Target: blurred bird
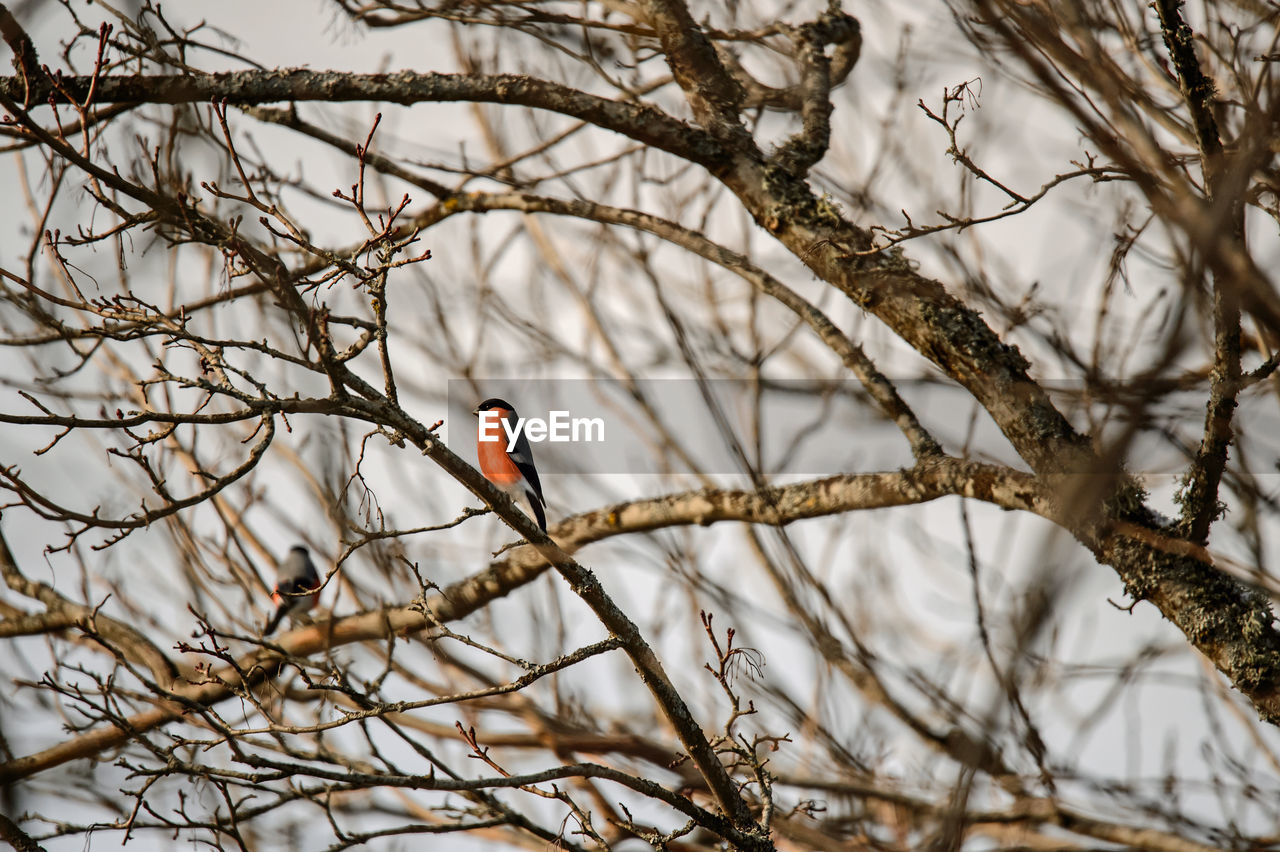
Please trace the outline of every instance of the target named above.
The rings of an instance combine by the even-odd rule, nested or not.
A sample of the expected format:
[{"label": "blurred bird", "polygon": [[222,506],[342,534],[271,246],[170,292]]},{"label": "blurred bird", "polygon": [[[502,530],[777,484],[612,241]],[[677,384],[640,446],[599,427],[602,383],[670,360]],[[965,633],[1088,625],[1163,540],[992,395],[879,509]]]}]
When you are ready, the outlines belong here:
[{"label": "blurred bird", "polygon": [[[513,432],[516,426],[517,415],[513,405],[501,399],[490,398],[479,404],[473,412],[481,421],[477,436],[477,453],[481,472],[489,481],[518,502],[522,497],[527,502],[541,530],[546,532],[545,502],[529,444],[522,430],[512,445],[501,421],[506,421]],[[496,437],[496,440],[486,441],[480,439],[487,436]],[[495,412],[490,418],[483,417],[483,412]]]},{"label": "blurred bird", "polygon": [[279,567],[276,584],[271,597],[277,605],[277,610],[264,628],[263,636],[270,635],[285,617],[311,610],[318,600],[321,581],[306,548],[296,544]]}]

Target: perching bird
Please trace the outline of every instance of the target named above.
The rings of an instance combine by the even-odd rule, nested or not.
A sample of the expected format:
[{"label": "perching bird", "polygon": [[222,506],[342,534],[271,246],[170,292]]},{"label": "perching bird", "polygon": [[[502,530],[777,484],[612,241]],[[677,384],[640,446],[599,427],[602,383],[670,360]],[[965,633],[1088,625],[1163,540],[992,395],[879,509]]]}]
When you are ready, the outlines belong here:
[{"label": "perching bird", "polygon": [[[481,472],[489,481],[518,502],[522,497],[527,502],[541,530],[546,532],[545,502],[529,444],[523,430],[517,437],[512,447],[508,433],[500,421],[506,421],[513,432],[516,426],[517,415],[513,406],[502,399],[490,398],[481,403],[472,413],[481,418],[477,435],[477,453]],[[489,417],[483,417],[484,412],[495,412]],[[486,437],[497,438],[489,441],[481,440]]]},{"label": "perching bird", "polygon": [[318,601],[321,581],[305,547],[301,545],[295,545],[279,567],[276,584],[271,597],[277,605],[277,610],[264,628],[263,636],[270,635],[285,617],[310,610]]}]

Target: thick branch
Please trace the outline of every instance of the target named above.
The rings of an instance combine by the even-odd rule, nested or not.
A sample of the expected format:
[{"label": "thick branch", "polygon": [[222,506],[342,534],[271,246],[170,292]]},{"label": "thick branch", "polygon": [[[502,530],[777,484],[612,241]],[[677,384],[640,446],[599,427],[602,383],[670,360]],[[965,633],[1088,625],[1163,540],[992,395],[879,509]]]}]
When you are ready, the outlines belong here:
[{"label": "thick branch", "polygon": [[1155,0],[1153,5],[1160,19],[1162,35],[1178,77],[1179,85],[1191,114],[1198,146],[1210,175],[1222,164],[1210,161],[1222,154],[1223,148],[1213,110],[1214,84],[1204,73],[1196,56],[1194,34],[1183,18],[1181,12],[1183,0]]},{"label": "thick branch", "polygon": [[44,848],[28,835],[14,822],[4,815],[0,813],[0,838],[12,846],[16,852],[45,852]]},{"label": "thick branch", "polygon": [[[782,487],[769,492],[702,490],[616,505],[567,519],[553,530],[561,551],[570,554],[589,544],[616,536],[675,526],[705,525],[725,521],[782,524],[861,509],[911,505],[955,494],[1052,517],[1055,512],[1053,495],[1040,490],[1031,476],[1002,468],[951,459],[935,459],[910,471],[840,476]],[[277,643],[288,655],[304,657],[346,644],[429,630],[436,624],[461,619],[541,575],[550,566],[536,548],[527,545],[514,550],[478,574],[447,587],[421,607],[394,607],[348,616],[294,630],[280,637]],[[232,670],[220,670],[208,681],[176,687],[172,695],[182,703],[162,702],[154,709],[131,716],[126,727],[103,727],[42,751],[0,765],[0,784],[28,777],[69,761],[86,758],[127,743],[132,737],[181,718],[186,705],[208,706],[232,698],[238,689],[258,684],[279,667],[279,656],[259,650],[242,662],[239,669],[253,673],[247,684]]]},{"label": "thick branch", "polygon": [[783,145],[777,155],[777,160],[783,169],[797,176],[802,176],[825,155],[829,144],[832,107],[830,92],[834,84],[831,59],[826,56],[825,49],[830,44],[853,45],[855,58],[861,43],[861,27],[857,20],[842,12],[833,10],[821,15],[817,21],[802,25],[797,32],[798,59],[801,67],[802,81],[798,88],[801,101],[802,129]]},{"label": "thick branch", "polygon": [[[1241,317],[1238,284],[1230,275],[1214,274],[1213,311],[1215,334],[1215,356],[1202,441],[1186,477],[1182,495],[1184,524],[1191,541],[1206,544],[1211,524],[1223,513],[1218,496],[1233,431],[1231,424],[1241,383]],[[1244,231],[1243,199],[1229,197],[1231,188],[1227,186],[1225,154],[1213,110],[1214,85],[1201,68],[1195,49],[1194,35],[1181,14],[1182,0],[1158,0],[1153,4],[1159,15],[1162,33],[1192,120],[1211,203],[1226,215],[1226,228],[1235,242],[1243,245]]]},{"label": "thick branch", "polygon": [[4,4],[0,4],[0,35],[13,52],[12,64],[23,80],[31,80],[39,75],[40,64],[37,52],[29,36]]},{"label": "thick branch", "polygon": [[[742,109],[768,108],[800,112],[804,102],[804,88],[803,83],[782,88],[771,87],[758,81],[741,65],[729,47],[717,44],[717,50],[723,63],[739,82],[745,92]],[[842,31],[830,42],[833,46],[829,71],[830,88],[834,89],[845,81],[853,69],[860,56],[862,42],[860,26],[856,20],[849,18],[855,25]]]},{"label": "thick branch", "polygon": [[666,59],[699,124],[729,149],[743,153],[758,153],[754,143],[741,122],[740,111],[744,93],[738,82],[723,65],[712,43],[699,25],[695,22],[683,0],[650,0],[642,5],[648,21],[661,41]]},{"label": "thick branch", "polygon": [[[402,71],[390,74],[356,74],[344,72],[292,69],[272,71],[241,71],[208,74],[105,76],[97,80],[93,103],[141,103],[170,104],[218,101],[236,105],[253,105],[277,102],[387,102],[405,105],[433,102],[485,102],[538,108],[578,118],[710,167],[723,156],[720,147],[706,134],[649,105],[607,99],[554,83],[523,75],[459,75]],[[32,103],[63,102],[65,97],[43,77],[34,80]],[[94,79],[87,76],[64,77],[60,86],[73,97],[85,98]],[[27,94],[22,77],[0,77],[0,94],[18,102]]]},{"label": "thick branch", "polygon": [[1275,630],[1273,613],[1266,595],[1252,589],[1200,559],[1178,553],[1176,547],[1165,547],[1147,531],[1121,526],[1093,549],[1099,560],[1114,566],[1133,599],[1151,601],[1251,702],[1262,718],[1280,726],[1280,634]]}]

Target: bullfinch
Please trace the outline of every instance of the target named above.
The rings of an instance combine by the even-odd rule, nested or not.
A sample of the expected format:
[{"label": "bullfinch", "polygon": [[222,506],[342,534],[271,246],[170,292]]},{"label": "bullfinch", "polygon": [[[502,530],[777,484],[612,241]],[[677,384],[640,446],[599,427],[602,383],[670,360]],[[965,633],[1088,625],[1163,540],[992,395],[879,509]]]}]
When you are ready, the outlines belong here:
[{"label": "bullfinch", "polygon": [[545,501],[527,437],[522,430],[512,443],[510,437],[517,427],[517,415],[513,405],[501,399],[490,398],[479,404],[473,412],[480,420],[477,436],[477,452],[481,473],[492,483],[518,503],[522,497],[527,502],[541,530],[546,532]]},{"label": "bullfinch", "polygon": [[277,605],[277,610],[264,628],[263,636],[270,635],[285,617],[311,610],[318,600],[321,581],[306,548],[301,545],[295,545],[279,567],[276,584],[271,597]]}]

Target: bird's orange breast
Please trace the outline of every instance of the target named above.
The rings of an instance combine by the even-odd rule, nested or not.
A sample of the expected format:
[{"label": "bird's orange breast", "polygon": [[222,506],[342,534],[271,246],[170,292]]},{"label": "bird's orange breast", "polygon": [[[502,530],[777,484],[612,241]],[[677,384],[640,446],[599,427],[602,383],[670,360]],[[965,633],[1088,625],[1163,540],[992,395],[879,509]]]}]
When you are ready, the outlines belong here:
[{"label": "bird's orange breast", "polygon": [[516,484],[522,476],[518,468],[506,453],[507,440],[505,434],[498,441],[477,443],[480,468],[484,476],[499,486]]}]

